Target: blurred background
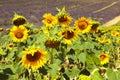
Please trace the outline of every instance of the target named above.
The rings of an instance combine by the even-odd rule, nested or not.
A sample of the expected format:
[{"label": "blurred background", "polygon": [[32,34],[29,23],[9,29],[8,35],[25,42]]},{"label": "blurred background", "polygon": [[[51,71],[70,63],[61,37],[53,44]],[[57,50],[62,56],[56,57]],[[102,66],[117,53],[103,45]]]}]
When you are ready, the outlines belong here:
[{"label": "blurred background", "polygon": [[45,13],[52,13],[54,16],[57,12],[56,7],[61,8],[65,6],[67,11],[68,12],[69,12],[71,16],[75,19],[78,19],[76,18],[84,16],[87,17],[91,17],[92,19],[100,21],[101,24],[103,24],[112,19],[115,17],[120,15],[120,0],[0,0],[0,27],[6,28],[7,27],[11,27],[11,21],[14,14],[14,12],[15,12],[26,17],[29,21],[35,24],[35,26],[40,27],[42,25],[41,20],[43,19],[42,16]]}]

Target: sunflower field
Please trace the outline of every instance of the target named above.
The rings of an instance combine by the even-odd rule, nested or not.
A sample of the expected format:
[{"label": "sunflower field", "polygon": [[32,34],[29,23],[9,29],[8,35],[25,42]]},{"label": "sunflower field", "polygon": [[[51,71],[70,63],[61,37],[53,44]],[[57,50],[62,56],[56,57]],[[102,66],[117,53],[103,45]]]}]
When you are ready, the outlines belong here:
[{"label": "sunflower field", "polygon": [[9,28],[5,28],[7,29],[0,28],[0,80],[119,80],[120,78],[120,25],[105,27],[107,26],[102,26],[99,21],[94,20],[90,18],[82,17],[77,18],[79,19],[74,19],[66,10],[64,6],[62,9],[57,8],[58,13],[55,15],[50,14],[52,13],[46,13],[43,15],[42,26],[34,26],[34,24],[29,22],[25,17],[16,13],[14,15],[11,21],[13,25]]}]

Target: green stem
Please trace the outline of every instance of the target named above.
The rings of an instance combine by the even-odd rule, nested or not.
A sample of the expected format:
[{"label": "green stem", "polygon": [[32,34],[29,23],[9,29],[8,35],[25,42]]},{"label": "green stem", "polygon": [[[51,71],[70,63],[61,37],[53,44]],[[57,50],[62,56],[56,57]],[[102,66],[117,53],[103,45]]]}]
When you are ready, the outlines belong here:
[{"label": "green stem", "polygon": [[51,61],[50,63],[53,64],[54,55],[53,54],[53,49],[50,49]]}]

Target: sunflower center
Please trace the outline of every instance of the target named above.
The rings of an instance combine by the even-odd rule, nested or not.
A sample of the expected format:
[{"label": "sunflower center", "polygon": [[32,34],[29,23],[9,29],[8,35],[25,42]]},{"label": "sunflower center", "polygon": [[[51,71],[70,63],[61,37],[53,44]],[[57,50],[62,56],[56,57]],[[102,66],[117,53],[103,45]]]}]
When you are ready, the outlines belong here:
[{"label": "sunflower center", "polygon": [[74,34],[75,33],[71,31],[67,31],[62,34],[62,36],[63,34],[65,39],[69,39],[73,38]]},{"label": "sunflower center", "polygon": [[26,59],[32,62],[39,60],[39,59],[41,55],[41,54],[39,51],[35,52],[33,56],[31,55],[33,54],[27,54],[26,58],[28,58]]},{"label": "sunflower center", "polygon": [[13,21],[13,24],[17,26],[24,24],[26,21],[24,18],[17,18],[17,19]]},{"label": "sunflower center", "polygon": [[19,39],[22,38],[23,38],[23,33],[21,32],[17,32],[15,35],[15,37]]},{"label": "sunflower center", "polygon": [[78,24],[79,28],[79,29],[83,30],[87,28],[88,24],[87,22],[81,22]]},{"label": "sunflower center", "polygon": [[103,60],[107,57],[104,55],[100,55],[100,59]]},{"label": "sunflower center", "polygon": [[58,19],[59,22],[63,22],[67,21],[67,17],[66,16],[62,16],[59,18]]},{"label": "sunflower center", "polygon": [[92,30],[96,30],[99,25],[100,24],[93,24],[91,28]]},{"label": "sunflower center", "polygon": [[51,19],[47,19],[47,21],[49,24],[53,22],[52,21]]},{"label": "sunflower center", "polygon": [[14,45],[10,44],[9,47],[12,48],[13,46]]}]

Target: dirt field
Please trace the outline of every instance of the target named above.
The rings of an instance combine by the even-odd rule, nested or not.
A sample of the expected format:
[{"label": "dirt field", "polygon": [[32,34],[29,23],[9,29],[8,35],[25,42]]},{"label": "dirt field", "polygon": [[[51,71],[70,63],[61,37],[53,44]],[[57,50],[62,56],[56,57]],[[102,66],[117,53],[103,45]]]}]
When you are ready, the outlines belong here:
[{"label": "dirt field", "polygon": [[11,20],[13,16],[13,13],[16,12],[26,17],[29,21],[34,23],[35,25],[39,27],[41,25],[42,15],[45,13],[49,13],[56,14],[57,12],[56,7],[61,8],[64,6],[65,6],[67,11],[71,14],[72,17],[76,19],[77,18],[83,16],[88,17],[92,17],[90,18],[100,21],[102,25],[103,24],[108,21],[119,15],[120,15],[120,0],[0,0],[0,27],[5,27],[3,28],[10,27],[11,23]]}]

